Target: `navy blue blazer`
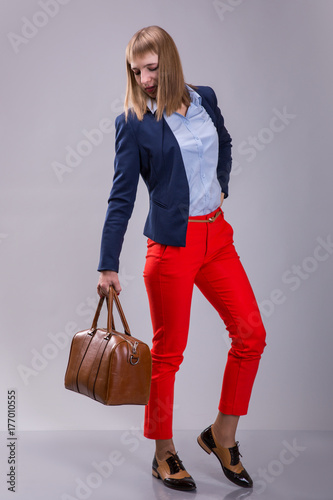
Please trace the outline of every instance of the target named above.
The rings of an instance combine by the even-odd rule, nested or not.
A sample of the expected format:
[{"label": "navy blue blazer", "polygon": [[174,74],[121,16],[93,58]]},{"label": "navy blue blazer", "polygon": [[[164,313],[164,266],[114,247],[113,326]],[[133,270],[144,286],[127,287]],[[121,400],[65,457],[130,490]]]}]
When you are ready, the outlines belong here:
[{"label": "navy blue blazer", "polygon": [[[100,260],[98,270],[108,270],[119,271],[119,258],[127,226],[133,210],[140,173],[148,189],[150,201],[150,206],[143,233],[147,237],[160,244],[185,247],[189,212],[189,188],[185,169],[179,145],[173,133],[164,118],[158,121],[149,109],[141,121],[130,112],[126,123],[124,113],[118,116],[115,122],[116,136],[113,185],[108,201],[108,207],[102,234]],[[231,167],[231,138],[224,125],[224,120],[218,105],[214,90],[209,87],[200,86],[195,88],[202,99],[202,105],[210,116],[217,130],[219,139],[219,150],[217,170],[217,177],[226,199],[228,195],[228,186]]]}]

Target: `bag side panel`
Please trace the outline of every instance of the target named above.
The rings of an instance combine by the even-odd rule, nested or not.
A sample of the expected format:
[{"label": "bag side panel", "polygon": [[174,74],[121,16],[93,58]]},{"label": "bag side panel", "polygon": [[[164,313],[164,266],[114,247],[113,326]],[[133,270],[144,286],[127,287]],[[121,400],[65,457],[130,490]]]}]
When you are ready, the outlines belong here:
[{"label": "bag side panel", "polygon": [[77,379],[81,364],[92,339],[92,335],[89,335],[90,330],[84,330],[86,331],[79,332],[75,334],[72,340],[71,345],[68,363],[65,375],[65,389],[71,390],[75,392],[79,392],[78,384]]}]

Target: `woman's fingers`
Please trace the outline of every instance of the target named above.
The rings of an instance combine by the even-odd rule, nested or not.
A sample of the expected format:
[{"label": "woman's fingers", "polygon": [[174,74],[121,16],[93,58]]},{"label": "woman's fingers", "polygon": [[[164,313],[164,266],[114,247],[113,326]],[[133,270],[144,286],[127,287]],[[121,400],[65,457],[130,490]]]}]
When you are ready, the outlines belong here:
[{"label": "woman's fingers", "polygon": [[119,295],[122,289],[120,285],[120,283],[117,275],[117,280],[112,283],[112,284],[114,287],[117,294]]},{"label": "woman's fingers", "polygon": [[100,274],[99,281],[97,287],[97,291],[100,297],[106,296],[107,297],[109,293],[109,289],[112,285],[118,295],[122,290],[117,273],[113,271],[102,271]]}]

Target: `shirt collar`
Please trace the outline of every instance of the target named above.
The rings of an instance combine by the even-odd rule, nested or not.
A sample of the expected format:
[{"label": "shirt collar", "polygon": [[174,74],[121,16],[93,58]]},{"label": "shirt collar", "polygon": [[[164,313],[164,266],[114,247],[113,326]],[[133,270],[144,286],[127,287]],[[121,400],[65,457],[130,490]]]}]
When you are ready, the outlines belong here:
[{"label": "shirt collar", "polygon": [[157,109],[157,104],[156,99],[151,99],[151,98],[149,99],[148,97],[147,102],[147,106],[153,114],[154,114]]},{"label": "shirt collar", "polygon": [[[186,84],[186,88],[188,89],[190,96],[191,103],[192,103],[196,106],[200,106],[202,100],[200,95],[193,89]],[[157,108],[157,104],[156,99],[147,99],[147,106],[153,114],[156,112]]]}]

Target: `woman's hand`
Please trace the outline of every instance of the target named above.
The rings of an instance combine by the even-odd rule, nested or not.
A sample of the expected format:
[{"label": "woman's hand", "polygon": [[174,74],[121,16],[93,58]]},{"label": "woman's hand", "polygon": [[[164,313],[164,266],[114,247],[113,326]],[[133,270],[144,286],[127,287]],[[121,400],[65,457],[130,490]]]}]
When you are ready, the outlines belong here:
[{"label": "woman's hand", "polygon": [[109,292],[109,289],[111,285],[115,288],[116,294],[117,292],[118,296],[122,289],[120,285],[120,284],[117,272],[113,271],[101,271],[97,287],[97,291],[100,297],[107,296],[108,296]]},{"label": "woman's hand", "polygon": [[221,200],[220,207],[221,207],[224,200],[224,194],[222,191],[221,196]]}]

